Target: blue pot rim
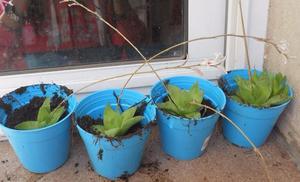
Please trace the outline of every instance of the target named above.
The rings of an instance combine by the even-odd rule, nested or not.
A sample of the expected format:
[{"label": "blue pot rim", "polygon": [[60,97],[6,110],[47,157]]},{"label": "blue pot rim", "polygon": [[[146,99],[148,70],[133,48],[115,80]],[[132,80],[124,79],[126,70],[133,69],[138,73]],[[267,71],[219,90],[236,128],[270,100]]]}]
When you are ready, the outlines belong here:
[{"label": "blue pot rim", "polygon": [[[232,102],[237,105],[241,105],[240,106],[254,109],[262,111],[260,110],[270,110],[277,109],[284,106],[289,104],[293,98],[294,96],[294,92],[291,86],[288,83],[289,90],[289,94],[291,98],[291,99],[279,105],[270,107],[261,107],[263,108],[256,107],[242,103],[238,102],[234,100],[225,93],[227,92],[224,92],[226,96],[226,99],[230,101],[231,102]],[[240,71],[249,71],[246,69],[235,69],[237,70],[232,70],[228,72],[228,73],[221,76],[221,80],[225,75],[229,75],[228,74]],[[261,72],[260,70],[253,69],[253,70],[250,71],[256,71]]]},{"label": "blue pot rim", "polygon": [[[76,116],[75,121],[76,127],[81,130],[85,132],[84,133],[90,136],[91,137],[98,137],[103,138],[107,140],[110,140],[111,138],[105,136],[101,136],[95,135],[87,131],[80,127],[78,123],[77,122],[77,118]],[[105,91],[107,92],[108,91],[114,91],[118,90],[121,91],[122,89],[118,88],[113,88],[109,89],[106,89],[97,91],[92,93],[88,95],[83,99],[82,100],[82,101],[86,98],[93,96]],[[121,138],[116,138],[116,140],[120,139],[122,141],[128,139],[130,139],[135,136],[140,135],[138,134],[133,134],[132,136],[128,137],[123,137],[125,138],[119,137]],[[152,125],[150,124],[154,122],[152,121],[149,122],[149,123],[142,127],[144,128],[141,129],[143,133],[149,129],[147,128],[146,128],[148,125]],[[127,91],[131,92],[135,92],[139,94],[144,95],[136,91],[129,89],[125,89],[127,88],[123,89],[123,91],[123,93]],[[77,106],[78,106],[81,104],[79,103]],[[146,95],[145,98],[148,98]]]},{"label": "blue pot rim", "polygon": [[[106,92],[115,91],[119,91],[123,90],[123,95],[125,91],[126,92],[134,92],[144,96],[147,99],[151,99],[148,96],[144,95],[143,94],[131,89],[123,88],[125,89],[117,88],[109,88],[111,89],[106,89],[95,91],[85,96],[79,103],[76,108],[76,110],[78,106],[79,107],[82,101],[87,98],[105,91]],[[76,120],[75,123],[76,124],[77,124]]]},{"label": "blue pot rim", "polygon": [[[49,128],[55,127],[59,125],[65,120],[72,115],[76,108],[76,99],[74,95],[73,95],[69,97],[67,101],[71,100],[69,99],[73,99],[75,100],[75,104],[70,112],[63,118],[56,123],[46,127],[36,129],[26,130],[19,130],[11,128],[6,127],[6,126],[1,123],[0,124],[0,128],[2,127],[6,129],[7,130],[14,131],[12,132],[27,133],[36,132],[40,132],[44,130],[51,129]],[[32,85],[24,86],[25,87],[32,87],[42,85],[40,84],[36,84]],[[15,90],[8,93],[1,97],[2,98],[11,94],[15,92]],[[51,85],[62,86],[54,83],[50,84],[46,84],[42,83],[45,85]]]},{"label": "blue pot rim", "polygon": [[[151,87],[151,91],[152,90],[163,81],[171,79],[182,78],[188,78],[200,80],[207,82],[223,93],[222,95],[225,102],[220,108],[221,109],[215,108],[213,109],[218,110],[216,111],[220,112],[225,108],[226,102],[226,97],[221,88],[216,84],[200,77],[194,76],[189,76],[183,75],[181,76],[177,76],[165,78],[155,84]],[[205,117],[201,117],[197,119],[190,119],[173,115],[163,111],[157,107],[156,103],[154,103],[157,109],[162,112],[162,113],[174,118],[187,121],[189,122],[191,121],[202,122],[200,121],[205,122],[202,120],[210,119],[208,118],[215,117],[215,115],[219,115],[219,114],[215,112],[215,113]],[[205,94],[204,92],[204,96],[205,98]]]}]

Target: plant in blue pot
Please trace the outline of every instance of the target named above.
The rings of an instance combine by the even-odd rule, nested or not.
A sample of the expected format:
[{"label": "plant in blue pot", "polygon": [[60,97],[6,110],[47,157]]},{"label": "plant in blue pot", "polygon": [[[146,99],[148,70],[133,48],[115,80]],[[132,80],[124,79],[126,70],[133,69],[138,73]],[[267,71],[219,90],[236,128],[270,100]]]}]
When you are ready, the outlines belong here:
[{"label": "plant in blue pot", "polygon": [[[262,146],[264,144],[281,114],[292,99],[293,95],[292,89],[288,85],[286,77],[279,73],[275,74],[270,72],[253,70],[251,71],[244,69],[246,70],[234,70],[222,76],[219,83],[227,95],[227,102],[224,113],[227,116],[240,127],[254,144],[258,147]],[[248,148],[253,148],[250,144],[231,124],[224,120],[222,121],[223,133],[226,139],[232,143],[241,147]]]},{"label": "plant in blue pot", "polygon": [[76,106],[76,100],[74,96],[70,96],[72,91],[63,86],[61,86],[54,84],[41,84],[39,85],[32,85],[20,88],[3,96],[0,101],[0,128],[3,130],[22,165],[28,170],[35,173],[44,173],[52,171],[63,165],[69,156],[70,144],[70,139],[71,115]]},{"label": "plant in blue pot", "polygon": [[223,91],[218,86],[211,82],[197,77],[187,76],[178,76],[169,78],[155,84],[151,91],[151,96],[157,107],[157,120],[159,128],[160,138],[163,151],[178,160],[191,160],[200,156],[205,150],[212,134],[219,116],[219,115],[201,105],[206,105],[215,109],[218,111],[222,111],[225,105],[226,100]]},{"label": "plant in blue pot", "polygon": [[136,91],[126,89],[122,91],[119,89],[111,89],[97,92],[90,95],[83,99],[79,104],[75,113],[77,124],[77,128],[84,143],[93,168],[98,174],[111,180],[115,180],[119,178],[131,175],[138,170],[141,162],[144,150],[145,144],[149,136],[151,129],[151,125],[155,118],[155,107],[149,103],[151,99]]}]

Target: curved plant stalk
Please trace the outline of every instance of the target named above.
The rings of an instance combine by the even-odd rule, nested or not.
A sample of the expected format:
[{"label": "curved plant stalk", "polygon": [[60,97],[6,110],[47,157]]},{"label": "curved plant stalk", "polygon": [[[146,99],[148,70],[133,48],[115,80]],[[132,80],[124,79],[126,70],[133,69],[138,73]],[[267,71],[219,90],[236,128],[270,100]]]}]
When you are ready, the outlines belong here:
[{"label": "curved plant stalk", "polygon": [[[192,69],[196,67],[209,66],[216,67],[221,64],[226,60],[224,59],[218,62],[213,61],[211,62],[203,62],[206,60],[200,61],[199,62],[199,63],[188,65],[187,65],[184,63],[179,65],[173,66],[169,66],[157,69],[155,69],[156,72],[165,70],[182,69]],[[64,99],[57,107],[61,106],[64,103],[72,96],[94,85],[107,81],[113,80],[119,78],[130,76],[132,75],[132,73],[128,73],[126,74],[122,74],[98,80],[95,81],[82,87],[71,94]],[[136,75],[141,75],[146,74],[153,73],[153,71],[141,71],[143,72],[138,72],[134,74]]]},{"label": "curved plant stalk", "polygon": [[[169,47],[156,54],[147,60],[149,62],[161,55],[173,49],[178,47],[189,43],[198,41],[203,40],[215,39],[219,38],[228,37],[245,38],[252,39],[259,42],[263,42],[267,44],[272,46],[278,53],[279,54],[283,56],[286,60],[290,59],[291,58],[287,54],[282,51],[278,44],[270,40],[264,38],[253,36],[244,35],[232,34],[219,34],[221,35],[208,36],[204,37],[200,37],[185,41],[182,42]],[[145,65],[146,63],[144,62],[139,68]],[[185,63],[188,61],[186,60],[184,63]],[[211,66],[209,65],[208,65],[206,66]]]},{"label": "curved plant stalk", "polygon": [[[76,0],[61,0],[60,3],[68,3],[68,6],[72,7],[73,6],[78,6],[84,9],[88,12],[96,16],[99,20],[104,22],[107,25],[115,31],[129,43],[138,53],[142,58],[144,61],[135,71],[130,74],[125,74],[114,77],[98,80],[74,92],[74,94],[79,92],[87,88],[100,82],[108,80],[125,76],[129,76],[129,77],[122,88],[122,90],[119,96],[119,100],[122,95],[123,91],[127,86],[134,75],[136,75],[141,68],[145,66],[144,65],[148,64],[152,71],[161,82],[161,79],[157,73],[157,69],[156,71],[149,62],[156,58],[162,54],[175,48],[192,42],[203,40],[213,39],[225,37],[229,37],[246,38],[251,39],[271,45],[275,50],[287,60],[289,59],[289,56],[282,50],[278,44],[270,40],[264,38],[252,36],[243,35],[229,34],[222,34],[213,36],[201,37],[190,40],[184,41],[182,42],[165,49],[148,59],[141,53],[137,47],[126,38],[120,31],[110,24],[100,15],[95,11],[93,11]],[[211,66],[216,67],[216,65],[212,65],[208,64],[205,66]],[[183,64],[183,66],[187,63],[187,59]],[[68,98],[63,101],[64,103]],[[164,84],[162,85],[166,88]],[[143,73],[147,73],[149,72],[145,72]],[[166,69],[168,69],[167,66]]]},{"label": "curved plant stalk", "polygon": [[[97,11],[93,11],[87,7],[80,3],[76,0],[63,0],[59,2],[62,3],[68,3],[69,8],[70,7],[74,6],[78,6],[84,9],[90,13],[96,16],[97,16],[97,18],[108,26],[120,35],[130,46],[134,48],[137,53],[142,57],[146,64],[150,67],[152,71],[161,82],[162,80],[153,67],[147,60],[146,58],[139,50],[131,41],[127,39],[127,37],[123,34],[115,27],[105,20]],[[118,97],[117,101],[119,104],[120,99],[123,94],[123,90],[125,89],[122,89],[120,94]],[[164,84],[165,89],[167,89],[165,85]],[[133,72],[132,77],[134,74]],[[131,76],[130,80],[132,78]]]},{"label": "curved plant stalk", "polygon": [[[259,42],[263,42],[269,45],[274,48],[274,49],[278,54],[283,56],[286,60],[290,59],[289,55],[281,50],[280,45],[268,39],[258,37],[254,36],[248,36],[233,34],[220,34],[220,35],[201,37],[185,41],[182,42],[169,47],[158,53],[153,56],[146,61],[149,62],[161,55],[171,50],[183,45],[193,42],[204,40],[214,39],[218,38],[227,37],[232,37],[243,38],[245,37],[249,39],[252,39]],[[122,74],[97,80],[93,82],[82,87],[74,92],[65,99],[58,106],[58,107],[65,102],[72,96],[92,86],[102,82],[112,80],[118,78],[130,76],[129,78],[124,85],[122,90],[125,89],[129,82],[132,78],[135,75],[153,73],[153,71],[147,71],[139,72],[139,70],[146,64],[145,60],[133,73],[123,74]],[[207,66],[216,67],[222,64],[223,62],[216,63],[206,62],[201,62],[206,60],[204,59],[200,60],[199,59],[199,63],[190,65],[186,65],[188,61],[189,60],[184,60],[186,61],[181,64],[176,66],[167,66],[162,68],[156,69],[154,69],[155,72],[172,69],[191,69],[197,67]]]},{"label": "curved plant stalk", "polygon": [[[250,58],[248,48],[248,43],[246,37],[243,38],[244,42],[244,45],[246,57],[248,72],[249,81],[250,80],[252,80],[251,69]],[[239,8],[240,12],[241,20],[243,35],[246,35],[246,33],[244,21],[242,6],[241,0],[239,0]]]},{"label": "curved plant stalk", "polygon": [[[270,45],[281,55],[287,60],[289,59],[289,56],[282,50],[278,44],[268,39],[252,36],[247,36],[244,29],[244,24],[243,27],[243,35],[229,34],[224,34],[212,36],[202,37],[197,38],[190,40],[184,41],[165,49],[148,59],[143,55],[135,45],[131,42],[117,29],[100,16],[96,11],[93,11],[77,1],[78,0],[63,0],[59,3],[69,3],[68,6],[70,7],[74,6],[78,6],[84,9],[88,12],[96,16],[99,20],[103,22],[116,32],[130,45],[135,49],[138,54],[142,57],[144,61],[133,73],[127,74],[123,74],[98,80],[83,87],[79,89],[75,92],[66,97],[54,110],[58,108],[72,96],[77,93],[89,87],[98,83],[118,78],[123,77],[130,76],[124,85],[121,94],[128,84],[134,75],[139,74],[154,73],[161,82],[161,79],[157,72],[158,71],[170,69],[192,69],[193,67],[204,66],[215,66],[217,65],[212,65],[208,63],[206,65],[200,64],[202,63],[191,65],[186,65],[187,59],[183,64],[176,66],[167,67],[158,69],[154,69],[150,63],[154,59],[163,54],[177,47],[193,42],[202,40],[213,39],[224,37],[232,37],[243,38],[247,44],[247,39],[253,39],[260,42],[263,42]],[[268,180],[272,181],[264,158],[260,151],[243,131],[231,120],[226,116],[220,112],[206,105],[200,104],[199,105],[211,110],[223,117],[235,127],[251,145],[256,153],[257,153],[262,160],[263,164]],[[148,64],[152,71],[137,72],[146,64]],[[250,66],[249,56],[247,52],[248,66]],[[120,100],[121,95],[120,93],[119,98]],[[240,11],[241,9],[241,3],[240,5]],[[246,47],[246,53],[248,50]],[[243,15],[242,18],[243,23]]]},{"label": "curved plant stalk", "polygon": [[198,105],[210,110],[218,114],[225,119],[236,128],[239,132],[249,143],[253,148],[254,152],[261,158],[264,169],[265,170],[268,181],[273,181],[271,177],[267,166],[266,161],[261,152],[260,151],[251,140],[240,127],[235,124],[232,120],[225,115],[223,114],[219,111],[209,106],[203,104],[195,103],[197,102],[192,102],[192,104]]},{"label": "curved plant stalk", "polygon": [[[224,37],[231,37],[244,38],[244,42],[247,38],[253,39],[257,41],[264,42],[270,45],[281,55],[287,60],[289,59],[289,56],[282,50],[278,44],[268,39],[252,36],[247,36],[244,30],[244,35],[228,34],[224,34],[213,36],[195,38],[195,39],[185,41],[172,46],[160,52],[148,59],[140,52],[138,48],[127,39],[120,31],[110,24],[100,15],[95,11],[93,11],[77,1],[78,0],[61,0],[60,3],[68,3],[68,6],[72,7],[73,6],[78,6],[84,9],[88,12],[96,16],[99,20],[103,22],[115,31],[129,43],[138,53],[142,57],[144,61],[135,71],[129,74],[124,74],[111,77],[99,80],[98,80],[83,87],[67,97],[59,106],[64,102],[71,96],[89,87],[98,83],[110,80],[117,78],[129,76],[129,78],[124,85],[121,93],[119,96],[119,100],[122,95],[123,90],[128,84],[134,75],[141,74],[150,73],[154,73],[161,82],[161,77],[157,74],[157,71],[168,69],[181,69],[179,68],[187,69],[191,69],[198,66],[204,66],[202,63],[193,65],[186,66],[187,60],[182,64],[177,66],[161,68],[162,69],[154,69],[150,63],[150,61],[154,59],[162,54],[175,48],[186,44],[192,42],[201,40],[214,39]],[[267,174],[269,181],[271,179],[269,175],[268,171],[266,167],[265,161],[262,155],[259,151],[251,141],[240,128],[233,123],[230,119],[221,113],[214,109],[207,106],[201,105],[206,108],[211,110],[219,114],[226,119],[232,123],[243,135],[250,143],[253,147],[255,152],[262,158]],[[148,71],[140,72],[139,71],[146,63],[150,67],[152,71]],[[208,63],[206,66],[212,66],[216,67],[216,65],[212,65]],[[164,85],[165,89],[167,87]]]},{"label": "curved plant stalk", "polygon": [[119,34],[126,42],[132,46],[139,55],[145,60],[146,60],[146,58],[134,44],[129,40],[128,40],[126,36],[124,35],[116,28],[104,19],[101,15],[96,12],[98,11],[94,11],[85,6],[76,0],[61,0],[60,3],[68,3],[69,8],[70,7],[74,6],[78,6],[82,8],[88,12],[96,16],[97,18],[108,26]]}]

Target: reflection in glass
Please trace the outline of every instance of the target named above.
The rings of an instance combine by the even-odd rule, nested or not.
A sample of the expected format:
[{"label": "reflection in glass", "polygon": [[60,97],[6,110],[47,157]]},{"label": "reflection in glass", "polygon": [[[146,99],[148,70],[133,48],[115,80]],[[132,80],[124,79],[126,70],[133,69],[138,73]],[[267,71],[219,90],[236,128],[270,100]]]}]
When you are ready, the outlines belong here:
[{"label": "reflection in glass", "polygon": [[[13,0],[14,7],[7,4],[8,0],[0,0],[2,4],[0,7],[1,20],[0,29],[0,72],[20,70],[27,70],[39,68],[45,68],[103,63],[120,62],[135,60],[140,60],[141,58],[118,34],[99,21],[95,17],[79,7],[74,7],[70,8],[65,4],[61,4],[59,0],[44,1],[40,0]],[[146,57],[151,56],[158,52],[162,49],[184,40],[185,36],[184,15],[184,4],[188,1],[180,0],[166,0],[162,1],[154,0],[80,0],[84,5],[100,14],[118,29],[136,45]],[[161,56],[167,58],[174,57],[181,57],[185,55],[184,48],[181,47]]]}]

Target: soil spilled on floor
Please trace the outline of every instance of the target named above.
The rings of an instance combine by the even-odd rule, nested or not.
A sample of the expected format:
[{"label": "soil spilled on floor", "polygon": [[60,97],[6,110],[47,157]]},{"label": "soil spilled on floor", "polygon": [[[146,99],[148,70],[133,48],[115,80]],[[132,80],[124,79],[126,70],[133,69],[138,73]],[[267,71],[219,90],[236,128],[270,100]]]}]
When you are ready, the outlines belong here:
[{"label": "soil spilled on floor", "polygon": [[161,162],[158,161],[160,160],[153,160],[155,161],[147,162],[143,162],[140,167],[139,172],[143,174],[145,174],[151,178],[151,181],[156,182],[161,182],[159,181],[168,182],[172,181],[169,176],[169,170],[168,168],[162,169],[161,166]]}]

